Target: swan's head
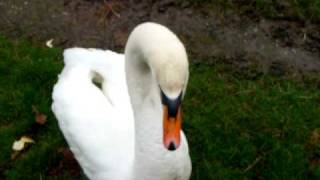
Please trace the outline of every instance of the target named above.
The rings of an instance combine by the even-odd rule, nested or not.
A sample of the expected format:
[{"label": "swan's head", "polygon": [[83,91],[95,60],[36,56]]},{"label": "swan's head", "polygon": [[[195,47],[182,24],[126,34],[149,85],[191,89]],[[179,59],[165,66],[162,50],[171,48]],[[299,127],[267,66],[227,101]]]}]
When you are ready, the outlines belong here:
[{"label": "swan's head", "polygon": [[163,110],[163,143],[166,149],[173,151],[177,149],[180,145],[181,138],[180,135],[182,118],[181,113],[182,110],[181,107],[182,100],[185,93],[186,88],[189,74],[188,67],[188,60],[186,52],[184,46],[176,36],[169,30],[166,29],[158,36],[162,36],[158,42],[156,48],[149,48],[151,49],[147,55],[148,61],[151,68],[158,84],[159,84],[159,91],[161,99]]},{"label": "swan's head", "polygon": [[173,48],[172,46],[167,49],[166,47],[162,47],[163,53],[157,55],[157,57],[152,57],[156,59],[153,63],[153,70],[159,85],[159,91],[161,99],[163,111],[163,143],[166,148],[171,151],[176,150],[180,145],[181,138],[180,135],[182,119],[181,113],[182,109],[181,108],[183,96],[184,96],[187,84],[189,72],[188,69],[188,62],[186,53],[183,45],[180,42],[177,47]]},{"label": "swan's head", "polygon": [[[185,48],[176,35],[167,28],[161,25],[154,23],[143,23],[135,28],[129,37],[125,51],[127,63],[126,64],[128,74],[127,79],[132,86],[137,83],[137,79],[147,83],[139,83],[144,87],[146,87],[153,82],[156,82],[159,89],[159,97],[161,97],[163,112],[163,145],[169,150],[175,150],[180,146],[181,114],[181,104],[186,88],[189,74],[188,65],[188,60]],[[143,81],[141,77],[152,77],[150,81]],[[131,74],[140,74],[135,76]]]}]

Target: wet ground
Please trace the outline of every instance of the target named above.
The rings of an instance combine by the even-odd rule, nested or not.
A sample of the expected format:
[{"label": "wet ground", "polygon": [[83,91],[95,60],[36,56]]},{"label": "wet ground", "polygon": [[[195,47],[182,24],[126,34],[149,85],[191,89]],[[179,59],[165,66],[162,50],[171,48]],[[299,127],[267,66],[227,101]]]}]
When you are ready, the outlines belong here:
[{"label": "wet ground", "polygon": [[190,55],[191,61],[212,63],[218,59],[231,63],[238,69],[247,69],[251,67],[257,68],[259,72],[264,73],[268,72],[278,75],[289,73],[316,73],[320,71],[320,25],[288,20],[269,20],[250,12],[243,15],[236,14],[231,10],[222,11],[218,8],[210,7],[200,7],[196,8],[179,6],[173,0],[156,1],[146,0],[142,1],[130,0],[119,1],[83,0],[59,0],[55,1],[45,0],[13,0],[0,2],[0,33],[13,38],[27,38],[45,44],[45,41],[52,38],[54,46],[65,47],[77,46],[107,48],[122,52],[129,32],[140,22],[151,21],[162,23],[177,33],[185,44]]}]

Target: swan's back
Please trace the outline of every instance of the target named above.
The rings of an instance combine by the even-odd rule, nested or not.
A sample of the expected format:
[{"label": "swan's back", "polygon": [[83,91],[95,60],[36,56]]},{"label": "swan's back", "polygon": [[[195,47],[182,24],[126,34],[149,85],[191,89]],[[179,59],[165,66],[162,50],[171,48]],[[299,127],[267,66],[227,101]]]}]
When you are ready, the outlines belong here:
[{"label": "swan's back", "polygon": [[[125,79],[124,56],[113,52],[94,49],[71,48],[65,51],[64,56],[65,66],[54,88],[52,109],[58,120],[61,129],[73,153],[90,179],[129,179],[134,153],[134,122]],[[93,78],[102,83],[102,89],[98,88],[93,82]]]}]

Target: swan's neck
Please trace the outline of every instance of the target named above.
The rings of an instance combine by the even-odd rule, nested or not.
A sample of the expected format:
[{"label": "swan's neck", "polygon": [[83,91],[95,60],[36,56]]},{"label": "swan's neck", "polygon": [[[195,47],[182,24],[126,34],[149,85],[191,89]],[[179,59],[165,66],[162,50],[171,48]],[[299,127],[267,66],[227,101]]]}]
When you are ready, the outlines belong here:
[{"label": "swan's neck", "polygon": [[143,58],[139,52],[129,53],[130,60],[126,62],[127,80],[130,97],[135,119],[135,151],[137,155],[143,154],[147,151],[152,151],[156,148],[160,148],[159,146],[162,145],[161,148],[163,148],[162,141],[162,109],[160,97],[159,86],[156,81],[153,71]]},{"label": "swan's neck", "polygon": [[160,169],[159,172],[166,168],[159,168],[163,163],[161,161],[165,151],[166,151],[162,142],[163,131],[162,120],[162,108],[160,98],[159,88],[149,66],[144,62],[143,57],[139,56],[139,51],[130,57],[130,60],[126,60],[127,81],[129,93],[134,114],[135,128],[134,171],[135,177],[138,177],[142,175],[150,174],[155,175],[152,169]]},{"label": "swan's neck", "polygon": [[[152,24],[146,24],[137,28],[130,34],[125,50],[125,63],[127,84],[134,115],[135,125],[135,173],[150,174],[156,175],[153,173],[166,174],[164,171],[170,171],[169,163],[175,165],[167,160],[169,159],[173,161],[179,151],[170,152],[164,147],[163,140],[163,109],[160,96],[160,87],[170,96],[174,97],[179,95],[186,84],[188,75],[188,64],[185,50],[183,45],[174,34],[167,29],[161,26]],[[160,171],[155,173],[154,169],[158,169]],[[147,172],[152,170],[152,172]]]}]

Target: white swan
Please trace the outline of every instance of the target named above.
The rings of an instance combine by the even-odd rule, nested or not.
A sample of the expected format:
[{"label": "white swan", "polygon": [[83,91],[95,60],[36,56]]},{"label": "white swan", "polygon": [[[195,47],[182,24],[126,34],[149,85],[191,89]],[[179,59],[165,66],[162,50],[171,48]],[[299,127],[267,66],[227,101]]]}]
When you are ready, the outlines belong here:
[{"label": "white swan", "polygon": [[[184,134],[180,129],[181,123],[181,101],[186,89],[189,74],[187,56],[184,46],[174,34],[164,26],[153,23],[143,23],[135,28],[129,38],[125,50],[125,56],[106,50],[74,48],[65,50],[64,55],[65,66],[54,88],[52,109],[58,120],[61,129],[73,153],[87,176],[91,179],[101,179],[124,180],[130,179],[141,180],[182,180],[189,179],[191,171],[191,163],[188,150],[188,144]],[[101,90],[93,84],[94,79],[101,82]]]}]

